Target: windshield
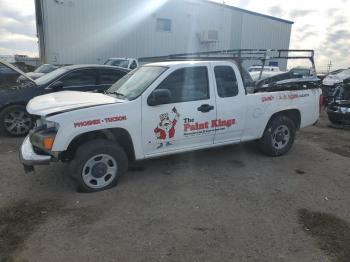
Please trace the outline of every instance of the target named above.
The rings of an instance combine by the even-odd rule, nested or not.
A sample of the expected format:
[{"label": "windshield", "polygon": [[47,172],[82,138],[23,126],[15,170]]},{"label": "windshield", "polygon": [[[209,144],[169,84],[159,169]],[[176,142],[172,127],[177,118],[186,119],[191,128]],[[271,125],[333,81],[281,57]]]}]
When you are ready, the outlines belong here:
[{"label": "windshield", "polygon": [[50,82],[61,75],[67,72],[68,71],[64,68],[60,68],[58,69],[53,71],[43,76],[38,79],[35,80],[36,84],[39,85],[44,85]]},{"label": "windshield", "polygon": [[348,70],[344,70],[338,74],[336,76],[340,78],[341,79],[345,79],[349,77],[350,77],[350,69],[346,69]]},{"label": "windshield", "polygon": [[129,64],[129,61],[124,59],[120,59],[118,60],[114,59],[110,59],[106,61],[105,65],[117,66],[119,67],[128,68]]},{"label": "windshield", "polygon": [[33,72],[38,73],[42,73],[46,74],[56,69],[54,66],[46,64],[40,66]]},{"label": "windshield", "polygon": [[307,76],[311,76],[311,73],[309,69],[292,69],[292,73],[295,75]]},{"label": "windshield", "polygon": [[125,99],[132,100],[136,99],[139,96],[157,79],[160,75],[168,69],[167,67],[153,66],[143,66],[129,73],[113,85],[111,87],[106,93],[113,93],[120,96]]},{"label": "windshield", "polygon": [[343,69],[338,69],[340,70],[336,70],[329,73],[329,75],[335,75],[340,73],[345,70]]}]

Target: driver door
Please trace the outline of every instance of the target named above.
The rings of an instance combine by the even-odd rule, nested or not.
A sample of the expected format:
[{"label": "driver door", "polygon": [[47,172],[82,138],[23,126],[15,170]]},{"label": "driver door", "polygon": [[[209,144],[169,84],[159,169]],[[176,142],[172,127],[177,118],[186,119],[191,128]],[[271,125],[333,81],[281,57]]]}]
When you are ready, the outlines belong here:
[{"label": "driver door", "polygon": [[[216,119],[216,113],[215,96],[209,83],[210,75],[207,66],[192,66],[174,70],[156,87],[143,95],[142,110],[142,131],[144,152],[146,157],[160,155],[168,153],[185,151],[212,145],[214,141],[215,129],[211,127],[212,121]],[[153,90],[169,90],[171,97],[169,102],[155,106],[151,106],[148,102]]]}]

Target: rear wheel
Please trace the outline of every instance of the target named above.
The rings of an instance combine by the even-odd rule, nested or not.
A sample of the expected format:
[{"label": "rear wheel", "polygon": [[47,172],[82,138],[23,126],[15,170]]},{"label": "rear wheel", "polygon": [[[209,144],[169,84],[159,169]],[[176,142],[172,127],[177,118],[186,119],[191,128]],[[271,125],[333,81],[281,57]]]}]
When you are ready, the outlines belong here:
[{"label": "rear wheel", "polygon": [[19,105],[14,105],[6,108],[2,111],[0,115],[0,119],[1,131],[11,136],[18,137],[25,136],[33,127],[34,123],[33,119],[29,113],[27,113],[25,106]]},{"label": "rear wheel", "polygon": [[70,171],[73,177],[78,181],[80,188],[87,192],[94,192],[108,189],[116,185],[120,176],[126,172],[128,167],[128,159],[126,154],[122,147],[117,144],[107,140],[99,139],[101,140],[96,140],[90,141],[82,145],[78,148],[74,157],[70,164]]},{"label": "rear wheel", "polygon": [[263,137],[259,141],[259,146],[261,151],[266,154],[270,156],[280,156],[286,154],[291,148],[294,142],[296,132],[296,128],[294,122],[289,118],[285,116],[281,115],[275,117],[270,120],[265,131]]}]

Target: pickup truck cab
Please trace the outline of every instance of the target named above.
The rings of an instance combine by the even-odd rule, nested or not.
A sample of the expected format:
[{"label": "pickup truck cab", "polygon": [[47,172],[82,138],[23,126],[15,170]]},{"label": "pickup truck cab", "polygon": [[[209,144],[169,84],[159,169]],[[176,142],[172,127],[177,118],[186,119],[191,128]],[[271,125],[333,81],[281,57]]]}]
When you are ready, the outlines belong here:
[{"label": "pickup truck cab", "polygon": [[59,160],[69,163],[72,174],[84,189],[91,192],[106,189],[116,185],[118,179],[128,168],[129,161],[148,159],[173,154],[254,140],[258,140],[260,148],[266,155],[279,156],[288,152],[292,147],[297,129],[317,123],[319,116],[321,90],[317,88],[311,89],[271,92],[247,93],[238,64],[231,61],[174,61],[154,63],[142,66],[128,74],[110,88],[106,94],[71,92],[60,92],[37,97],[30,101],[27,107],[28,112],[39,117],[36,127],[24,141],[21,148],[21,160],[27,171],[33,170],[33,166]]}]

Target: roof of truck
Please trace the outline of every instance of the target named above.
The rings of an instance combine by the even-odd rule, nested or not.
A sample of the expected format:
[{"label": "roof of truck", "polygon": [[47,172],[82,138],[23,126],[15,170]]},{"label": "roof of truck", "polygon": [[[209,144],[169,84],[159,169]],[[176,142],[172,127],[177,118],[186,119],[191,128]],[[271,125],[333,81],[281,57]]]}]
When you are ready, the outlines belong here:
[{"label": "roof of truck", "polygon": [[187,60],[185,61],[171,61],[157,62],[146,64],[149,66],[165,66],[165,67],[181,65],[186,65],[191,64],[191,65],[207,63],[218,62],[222,62],[222,60]]}]

